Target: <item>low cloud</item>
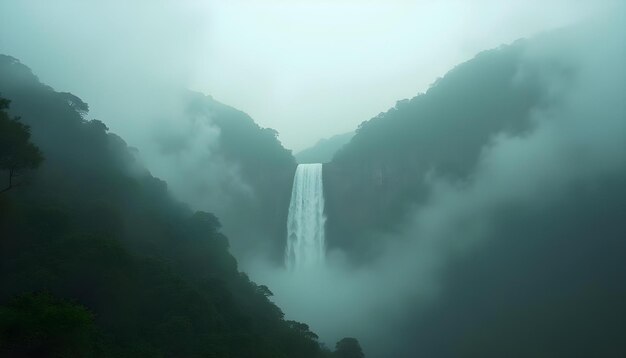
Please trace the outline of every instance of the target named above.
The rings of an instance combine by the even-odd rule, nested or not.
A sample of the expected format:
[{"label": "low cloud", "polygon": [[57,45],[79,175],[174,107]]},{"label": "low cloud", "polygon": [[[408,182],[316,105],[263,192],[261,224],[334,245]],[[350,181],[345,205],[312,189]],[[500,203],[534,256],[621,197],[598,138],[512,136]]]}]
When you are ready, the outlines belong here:
[{"label": "low cloud", "polygon": [[[479,253],[491,258],[503,253],[491,245],[520,235],[519,226],[506,223],[517,220],[516,215],[508,219],[507,212],[518,212],[533,216],[546,210],[555,210],[554,221],[536,220],[538,230],[545,226],[544,241],[569,242],[574,246],[590,240],[598,240],[600,246],[605,237],[562,236],[573,217],[563,203],[571,199],[572,188],[590,186],[602,194],[601,183],[607,178],[626,176],[626,110],[623,97],[626,92],[626,49],[626,27],[617,14],[597,21],[543,35],[529,41],[516,81],[528,75],[541,75],[548,90],[547,105],[532,111],[533,130],[515,136],[500,134],[484,145],[480,161],[467,181],[457,182],[429,173],[426,181],[432,190],[428,201],[417,207],[411,221],[404,229],[401,237],[379,238],[390,243],[376,263],[359,268],[350,267],[338,252],[330,252],[326,267],[311,272],[291,273],[265,268],[261,265],[251,270],[255,279],[268,285],[276,294],[275,300],[289,317],[309,323],[325,343],[331,345],[342,337],[352,335],[360,339],[370,357],[414,357],[419,353],[438,354],[417,336],[428,331],[426,318],[444,302],[453,310],[463,306],[448,296],[464,272],[450,274],[450,269]],[[580,211],[587,227],[600,225],[592,207],[586,208],[581,188]],[[455,344],[454,327],[436,327],[438,339],[455,349]],[[528,267],[538,260],[552,260],[559,265],[559,251],[549,252],[550,258],[526,257]],[[530,250],[539,244],[530,236],[527,244],[522,241],[512,244]],[[495,270],[491,276],[481,278],[486,282],[504,275]],[[554,65],[566,70],[564,76],[554,75]],[[620,222],[602,223],[607,231]],[[534,292],[526,292],[527,297],[532,300]],[[501,267],[503,271],[519,268]],[[482,286],[475,285],[479,295]],[[531,252],[521,250],[519,256]]]}]

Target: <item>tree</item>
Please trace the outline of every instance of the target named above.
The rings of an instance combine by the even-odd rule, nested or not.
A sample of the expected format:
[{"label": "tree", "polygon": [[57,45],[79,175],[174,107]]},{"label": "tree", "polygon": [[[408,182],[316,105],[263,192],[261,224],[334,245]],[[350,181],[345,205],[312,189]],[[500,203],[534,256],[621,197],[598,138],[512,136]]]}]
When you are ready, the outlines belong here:
[{"label": "tree", "polygon": [[5,110],[8,108],[10,101],[0,98],[0,171],[8,171],[8,182],[6,188],[0,189],[0,193],[7,191],[18,185],[15,182],[15,178],[25,169],[33,169],[39,166],[43,159],[42,153],[35,145],[30,142],[30,127],[20,122],[18,118],[11,118]]},{"label": "tree", "polygon": [[59,299],[47,293],[23,294],[15,298],[7,306],[0,306],[0,356],[19,357],[73,357],[98,356],[100,350],[98,333],[95,327],[93,314],[85,308],[79,305]]},{"label": "tree", "polygon": [[355,338],[346,337],[337,342],[335,352],[335,356],[339,358],[364,358],[365,356],[359,343],[357,339]]}]

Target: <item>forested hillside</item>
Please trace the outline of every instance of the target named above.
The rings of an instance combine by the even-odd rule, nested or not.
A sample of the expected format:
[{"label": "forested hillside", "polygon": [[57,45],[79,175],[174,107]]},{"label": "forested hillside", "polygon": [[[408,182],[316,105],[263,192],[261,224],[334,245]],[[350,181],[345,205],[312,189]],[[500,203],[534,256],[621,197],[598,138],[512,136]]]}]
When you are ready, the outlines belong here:
[{"label": "forested hillside", "polygon": [[[135,151],[101,122],[87,119],[88,106],[75,95],[57,92],[40,82],[29,69],[14,58],[0,55],[0,95],[11,102],[4,102],[0,113],[4,122],[18,121],[30,127],[32,141],[44,158],[37,169],[24,168],[12,178],[12,188],[0,194],[0,355],[10,357],[27,356],[188,357],[317,357],[323,353],[313,333],[304,324],[284,320],[281,310],[270,301],[271,292],[267,287],[253,283],[238,268],[228,249],[228,240],[220,231],[219,220],[211,213],[191,210],[171,197],[164,182],[152,176],[136,159]],[[9,172],[3,165],[1,186],[6,188]],[[244,158],[250,155],[225,147],[225,152]],[[1,157],[14,155],[2,147]]]},{"label": "forested hillside", "polygon": [[[376,253],[376,243],[372,240],[381,233],[397,231],[412,207],[427,200],[429,192],[427,182],[429,175],[463,181],[472,173],[484,147],[497,135],[520,135],[532,128],[531,111],[543,106],[547,89],[540,78],[532,73],[520,77],[521,61],[526,44],[521,40],[513,44],[481,53],[471,60],[456,67],[434,83],[426,92],[411,99],[397,102],[395,107],[360,125],[351,141],[337,152],[332,162],[325,165],[325,187],[327,204],[329,243],[365,258]],[[556,64],[551,70],[555,76],[568,77],[567,69]]]},{"label": "forested hillside", "polygon": [[395,107],[360,125],[354,138],[325,167],[324,179],[329,245],[345,249],[355,261],[365,266],[378,262],[395,267],[387,278],[412,286],[402,319],[402,332],[390,331],[387,338],[396,349],[390,356],[467,357],[615,357],[626,354],[623,337],[626,333],[626,290],[622,284],[626,278],[626,221],[626,108],[623,101],[626,90],[626,39],[622,21],[611,24],[596,22],[551,32],[482,53],[450,71],[423,94],[398,102]]},{"label": "forested hillside", "polygon": [[172,113],[171,130],[163,131],[153,138],[157,146],[157,152],[150,155],[156,168],[162,168],[159,172],[172,187],[172,191],[182,200],[197,208],[214,212],[223,223],[225,232],[231,238],[234,251],[242,258],[249,256],[268,256],[275,264],[281,264],[285,244],[287,211],[296,164],[291,152],[283,147],[277,138],[277,132],[269,128],[261,128],[246,114],[200,93],[184,91],[181,97],[181,111]]}]

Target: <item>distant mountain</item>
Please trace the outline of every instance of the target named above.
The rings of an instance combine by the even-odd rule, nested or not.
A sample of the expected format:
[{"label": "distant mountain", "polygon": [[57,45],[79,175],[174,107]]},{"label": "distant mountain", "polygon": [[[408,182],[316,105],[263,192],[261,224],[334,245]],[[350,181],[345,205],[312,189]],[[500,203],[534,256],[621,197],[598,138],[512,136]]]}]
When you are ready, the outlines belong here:
[{"label": "distant mountain", "polygon": [[295,154],[295,157],[298,163],[327,163],[331,161],[336,152],[349,142],[355,134],[354,132],[348,132],[319,140],[316,144]]}]

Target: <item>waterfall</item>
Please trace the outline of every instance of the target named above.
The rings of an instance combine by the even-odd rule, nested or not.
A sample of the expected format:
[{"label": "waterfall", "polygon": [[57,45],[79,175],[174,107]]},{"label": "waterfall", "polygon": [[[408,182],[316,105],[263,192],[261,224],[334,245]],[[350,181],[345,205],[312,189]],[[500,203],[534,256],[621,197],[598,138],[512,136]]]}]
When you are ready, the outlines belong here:
[{"label": "waterfall", "polygon": [[323,263],[325,255],[325,228],[324,203],[322,173],[322,163],[314,164],[299,164],[296,170],[292,191],[287,224],[287,231],[288,235],[285,256],[286,266],[290,271],[313,267]]}]

